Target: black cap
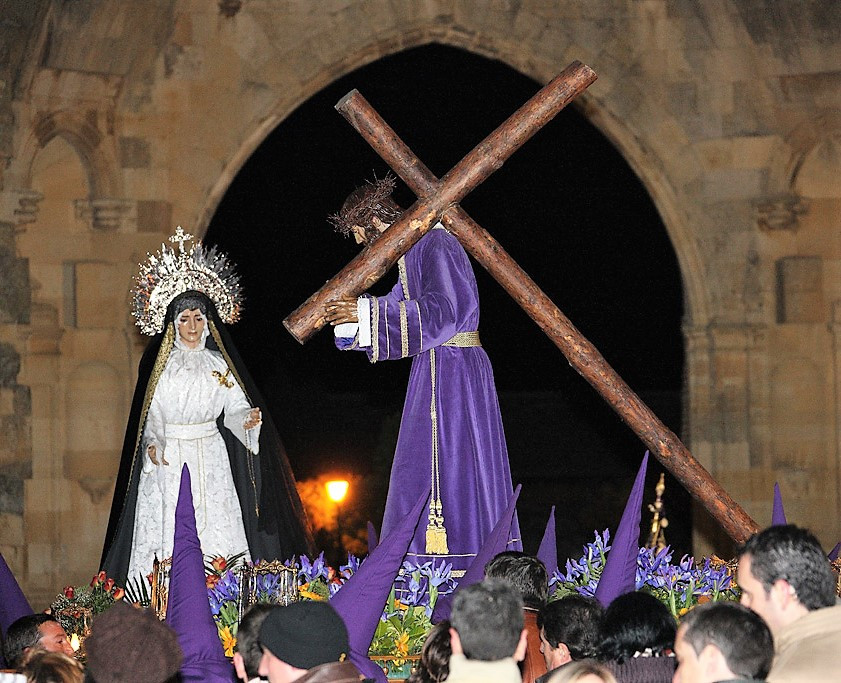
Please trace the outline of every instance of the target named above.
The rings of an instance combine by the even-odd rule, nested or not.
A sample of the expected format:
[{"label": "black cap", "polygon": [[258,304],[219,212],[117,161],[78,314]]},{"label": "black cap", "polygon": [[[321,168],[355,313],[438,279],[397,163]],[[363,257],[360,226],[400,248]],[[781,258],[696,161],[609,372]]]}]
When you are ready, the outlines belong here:
[{"label": "black cap", "polygon": [[348,633],[345,625],[338,613],[327,602],[309,601],[301,601],[271,611],[261,626],[259,637],[261,645],[279,659],[295,668],[306,670],[322,664],[343,661],[347,656],[349,649]]}]

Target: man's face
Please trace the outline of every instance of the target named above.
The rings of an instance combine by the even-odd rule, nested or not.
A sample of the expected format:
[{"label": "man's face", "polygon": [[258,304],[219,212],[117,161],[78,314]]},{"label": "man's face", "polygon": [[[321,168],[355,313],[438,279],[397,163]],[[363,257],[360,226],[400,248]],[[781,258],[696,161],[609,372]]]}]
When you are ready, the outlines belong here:
[{"label": "man's face", "polygon": [[542,627],[540,630],[540,651],[543,655],[547,670],[550,671],[555,669],[571,660],[569,656],[566,647],[560,643],[558,648],[553,648],[545,636],[545,631]]},{"label": "man's face", "polygon": [[741,604],[749,608],[757,614],[766,622],[773,634],[782,624],[780,610],[775,597],[775,591],[766,591],[762,583],[752,574],[751,567],[752,557],[747,554],[740,557],[737,574],[737,581],[742,592],[740,600]]},{"label": "man's face", "polygon": [[678,628],[675,641],[675,652],[677,663],[677,667],[674,675],[672,679],[673,683],[704,683],[705,680],[702,675],[702,667],[697,654],[692,646],[682,638],[686,631],[686,627],[682,626]]},{"label": "man's face", "polygon": [[283,661],[273,655],[269,650],[264,648],[263,653],[258,670],[258,674],[262,677],[267,678],[270,683],[291,683],[301,677],[306,671],[295,668]]},{"label": "man's face", "polygon": [[67,635],[64,629],[58,622],[51,621],[47,621],[39,625],[38,629],[41,634],[39,642],[40,646],[45,650],[52,652],[59,652],[71,657],[74,657],[74,651],[70,643]]}]

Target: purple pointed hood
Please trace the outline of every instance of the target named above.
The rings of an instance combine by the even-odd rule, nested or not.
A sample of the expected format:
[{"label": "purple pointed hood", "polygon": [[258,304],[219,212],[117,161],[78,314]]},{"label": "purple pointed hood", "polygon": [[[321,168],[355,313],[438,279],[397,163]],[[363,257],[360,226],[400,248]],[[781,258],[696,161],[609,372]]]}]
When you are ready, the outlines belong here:
[{"label": "purple pointed hood", "polygon": [[783,525],[787,525],[786,517],[783,505],[779,484],[775,482],[774,487],[774,492],[772,514],[771,526]]},{"label": "purple pointed hood", "polygon": [[415,505],[412,510],[394,530],[375,547],[356,572],[330,599],[330,603],[343,619],[348,629],[350,648],[350,661],[367,677],[385,683],[386,679],[384,672],[368,658],[367,653],[391,590],[429,497],[428,491]]},{"label": "purple pointed hood", "polygon": [[367,532],[368,554],[370,555],[378,545],[378,535],[373,523],[369,520],[367,523]]},{"label": "purple pointed hood", "polygon": [[618,596],[635,590],[637,562],[639,551],[639,543],[641,512],[649,451],[646,452],[634,483],[612,543],[611,549],[608,553],[605,565],[595,592],[595,596],[605,608]]},{"label": "purple pointed hood", "polygon": [[553,504],[537,554],[537,558],[545,565],[548,577],[551,578],[558,569],[558,561],[555,514],[555,507]]},{"label": "purple pointed hood", "polygon": [[179,494],[175,515],[175,529],[166,621],[176,633],[184,655],[183,663],[180,671],[183,682],[204,681],[212,683],[232,683],[235,679],[235,673],[231,663],[225,656],[215,623],[212,617],[207,592],[203,556],[197,532],[189,469],[185,463],[182,469]]},{"label": "purple pointed hood", "polygon": [[4,637],[9,626],[20,617],[30,615],[34,613],[11,570],[0,552],[0,628]]},{"label": "purple pointed hood", "polygon": [[521,485],[517,485],[508,506],[478,552],[463,576],[458,582],[456,589],[447,595],[439,597],[432,616],[432,623],[436,624],[450,617],[453,599],[458,590],[484,580],[484,566],[495,556],[506,549],[510,535],[511,526],[516,510],[516,505],[521,489]]}]

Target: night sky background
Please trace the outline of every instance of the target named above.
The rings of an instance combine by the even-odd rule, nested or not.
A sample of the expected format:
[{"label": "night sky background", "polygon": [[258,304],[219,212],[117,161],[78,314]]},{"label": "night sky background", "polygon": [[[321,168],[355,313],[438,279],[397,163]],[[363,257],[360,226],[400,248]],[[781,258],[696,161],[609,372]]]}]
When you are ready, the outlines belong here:
[{"label": "night sky background", "polygon": [[[297,479],[328,473],[359,475],[365,484],[352,493],[347,505],[348,525],[362,529],[367,518],[379,526],[410,361],[370,364],[363,353],[338,353],[327,328],[302,347],[283,327],[282,320],[356,255],[358,246],[334,233],[325,218],[338,210],[347,194],[367,179],[383,176],[389,168],[334,109],[335,102],[356,87],[435,175],[441,176],[543,86],[502,63],[445,46],[429,45],[387,57],[343,77],[301,105],[267,137],[238,174],[212,220],[204,242],[219,245],[238,265],[247,299],[243,319],[230,332],[262,391],[285,443]],[[503,246],[652,409],[676,434],[681,435],[681,389],[683,380],[682,285],[675,253],[649,195],[617,150],[570,105],[462,202],[462,207]],[[502,288],[474,261],[482,307],[480,332],[495,372],[514,482],[524,484],[518,508],[526,551],[536,552],[551,504],[556,506],[559,555],[576,554],[597,528],[616,527],[645,447]],[[666,537],[679,553],[691,551],[689,495],[668,475],[665,501],[670,523]],[[651,458],[645,500],[650,503],[662,467]],[[396,200],[407,208],[416,197],[399,182]],[[371,290],[386,292],[397,278],[395,268]],[[651,515],[643,514],[644,530]]]}]

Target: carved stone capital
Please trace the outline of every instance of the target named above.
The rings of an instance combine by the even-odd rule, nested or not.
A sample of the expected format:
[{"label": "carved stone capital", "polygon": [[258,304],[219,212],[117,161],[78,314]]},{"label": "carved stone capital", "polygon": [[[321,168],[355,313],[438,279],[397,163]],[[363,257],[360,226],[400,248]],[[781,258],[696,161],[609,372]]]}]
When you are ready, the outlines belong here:
[{"label": "carved stone capital", "polygon": [[755,204],[757,225],[760,230],[767,232],[787,231],[796,232],[799,227],[799,217],[808,211],[808,203],[797,195],[784,195],[778,197],[761,200]]},{"label": "carved stone capital", "polygon": [[38,204],[43,199],[43,195],[31,189],[4,189],[0,194],[0,221],[17,226],[35,222],[37,218]]},{"label": "carved stone capital", "polygon": [[133,200],[112,198],[74,200],[75,214],[77,219],[84,221],[94,230],[104,232],[132,232],[136,231],[137,215],[137,203]]}]

